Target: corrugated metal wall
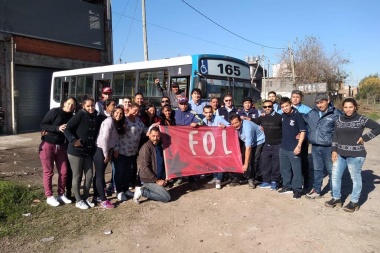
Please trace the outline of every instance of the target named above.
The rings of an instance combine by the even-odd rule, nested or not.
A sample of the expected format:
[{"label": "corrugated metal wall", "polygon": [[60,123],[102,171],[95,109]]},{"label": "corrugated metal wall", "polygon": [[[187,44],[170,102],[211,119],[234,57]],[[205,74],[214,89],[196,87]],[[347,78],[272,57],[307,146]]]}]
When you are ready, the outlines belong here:
[{"label": "corrugated metal wall", "polygon": [[50,87],[52,75],[54,69],[42,68],[23,66],[16,66],[15,71],[15,87],[19,94],[16,100],[16,110],[17,128],[19,133],[25,132],[36,131],[40,129],[40,124],[43,118],[49,109],[50,95]]}]

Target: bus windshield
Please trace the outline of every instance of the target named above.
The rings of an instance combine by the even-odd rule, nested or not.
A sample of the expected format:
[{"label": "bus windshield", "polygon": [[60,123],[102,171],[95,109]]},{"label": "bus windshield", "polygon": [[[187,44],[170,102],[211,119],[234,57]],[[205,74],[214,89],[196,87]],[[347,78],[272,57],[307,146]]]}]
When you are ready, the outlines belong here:
[{"label": "bus windshield", "polygon": [[223,98],[225,95],[230,94],[233,96],[235,106],[242,106],[242,102],[241,104],[243,98],[248,96],[249,98],[252,94],[252,90],[251,85],[249,81],[238,81],[214,79],[206,79],[207,87],[207,97],[208,101],[211,97]]}]

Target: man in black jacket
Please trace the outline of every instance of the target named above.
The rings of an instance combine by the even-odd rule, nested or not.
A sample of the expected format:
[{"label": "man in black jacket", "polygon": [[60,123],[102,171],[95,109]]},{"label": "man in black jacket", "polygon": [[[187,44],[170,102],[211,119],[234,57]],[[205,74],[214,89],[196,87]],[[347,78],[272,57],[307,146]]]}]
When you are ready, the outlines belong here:
[{"label": "man in black jacket", "polygon": [[137,161],[138,171],[143,187],[136,187],[133,200],[138,204],[141,197],[147,197],[145,198],[163,202],[169,202],[171,198],[170,194],[165,188],[166,184],[167,184],[164,165],[163,152],[160,142],[161,135],[158,127],[151,127],[149,134],[149,140],[141,147]]}]

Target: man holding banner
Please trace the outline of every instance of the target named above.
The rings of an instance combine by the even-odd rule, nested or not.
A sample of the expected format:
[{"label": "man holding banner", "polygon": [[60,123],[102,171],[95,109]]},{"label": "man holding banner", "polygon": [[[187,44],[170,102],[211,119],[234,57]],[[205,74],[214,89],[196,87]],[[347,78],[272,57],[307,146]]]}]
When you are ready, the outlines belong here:
[{"label": "man holding banner", "polygon": [[[254,189],[255,187],[254,181],[256,176],[256,168],[253,167],[257,148],[262,146],[265,141],[265,136],[263,132],[260,127],[251,121],[246,120],[242,120],[238,114],[235,114],[230,117],[230,123],[238,132],[240,148],[242,156],[243,164],[242,169],[244,173],[248,179],[249,188]],[[240,185],[240,179],[242,179],[241,175],[235,173],[233,178],[229,186],[235,186]]]},{"label": "man holding banner", "polygon": [[135,190],[133,200],[137,203],[139,203],[139,199],[142,197],[166,203],[170,201],[171,197],[169,193],[165,188],[167,183],[166,178],[164,163],[163,152],[160,142],[161,134],[158,127],[152,127],[149,132],[149,140],[141,147],[137,161],[138,171],[143,187],[135,187]]},{"label": "man holding banner", "polygon": [[[214,115],[213,113],[213,109],[211,105],[206,105],[203,109],[203,115],[206,117],[203,120],[204,124],[208,126],[217,126],[223,128],[225,128],[231,124],[228,122],[223,118],[219,116]],[[212,184],[215,183],[216,187],[216,189],[221,189],[221,182],[223,178],[223,173],[221,172],[217,172],[219,173],[214,173],[214,177],[210,182],[209,180],[208,184]]]}]

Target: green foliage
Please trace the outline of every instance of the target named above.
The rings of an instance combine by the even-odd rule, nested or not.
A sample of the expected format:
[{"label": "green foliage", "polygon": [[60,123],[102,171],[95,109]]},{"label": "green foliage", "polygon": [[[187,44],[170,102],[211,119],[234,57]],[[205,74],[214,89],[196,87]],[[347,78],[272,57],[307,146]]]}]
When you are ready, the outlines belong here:
[{"label": "green foliage", "polygon": [[36,210],[32,207],[32,203],[34,199],[38,199],[43,197],[43,192],[37,189],[31,188],[12,182],[4,181],[0,181],[0,236],[6,235],[10,232],[9,228],[13,228],[18,220],[23,218],[22,214],[29,213]]},{"label": "green foliage", "polygon": [[366,115],[366,116],[375,121],[378,121],[380,119],[380,115],[379,114],[375,112],[372,112]]},{"label": "green foliage", "polygon": [[359,92],[357,96],[358,99],[376,99],[380,98],[380,79],[378,74],[373,74],[375,75],[370,75],[362,79],[359,84]]}]

